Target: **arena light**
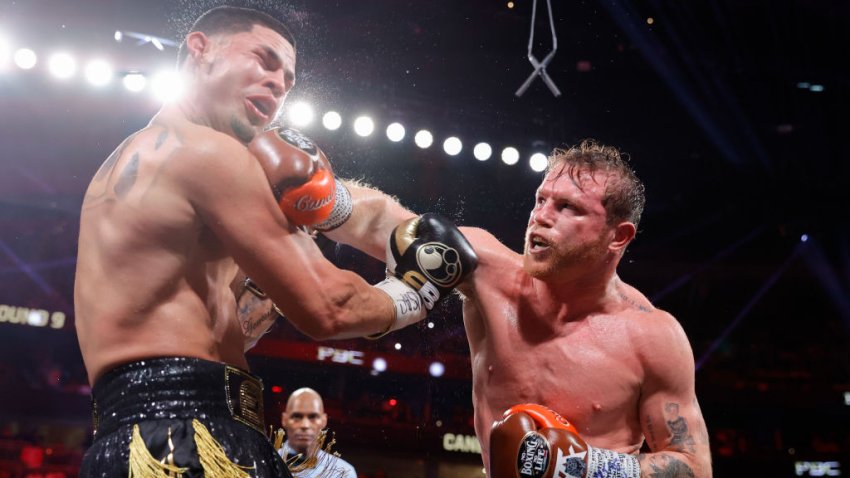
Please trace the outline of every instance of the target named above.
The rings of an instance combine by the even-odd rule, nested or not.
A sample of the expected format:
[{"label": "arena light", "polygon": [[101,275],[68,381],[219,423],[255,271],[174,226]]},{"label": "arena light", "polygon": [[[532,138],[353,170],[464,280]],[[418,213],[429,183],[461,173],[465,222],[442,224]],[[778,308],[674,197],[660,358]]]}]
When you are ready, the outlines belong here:
[{"label": "arena light", "polygon": [[28,70],[32,68],[36,65],[37,61],[37,56],[34,51],[28,48],[19,48],[15,53],[13,59],[15,64],[20,68],[24,70]]},{"label": "arena light", "polygon": [[548,166],[548,160],[547,156],[541,153],[534,153],[530,158],[529,163],[532,170],[536,172],[543,172]]},{"label": "arena light", "polygon": [[430,320],[427,324],[427,328],[429,329],[433,329],[435,327],[435,323],[431,321]]},{"label": "arena light", "polygon": [[322,123],[325,128],[332,131],[337,130],[341,126],[342,120],[340,114],[335,111],[329,111],[324,114],[322,118]]},{"label": "arena light", "polygon": [[139,92],[145,89],[147,84],[147,79],[143,74],[139,73],[129,73],[124,76],[122,83],[126,89],[132,92]]},{"label": "arena light", "polygon": [[397,122],[394,122],[387,126],[386,133],[388,139],[394,142],[398,142],[404,139],[406,132],[404,126]]},{"label": "arena light", "polygon": [[97,59],[91,61],[86,65],[85,72],[85,77],[89,83],[95,86],[104,86],[111,82],[113,77],[113,72],[111,66],[104,60]]},{"label": "arena light", "polygon": [[366,137],[371,135],[374,130],[374,122],[370,117],[366,116],[360,116],[355,119],[354,124],[354,130],[356,134],[362,137]]},{"label": "arena light", "polygon": [[54,76],[60,79],[67,79],[73,77],[76,71],[76,63],[69,53],[59,52],[61,53],[56,53],[51,56],[48,61],[48,69]]},{"label": "arena light", "polygon": [[440,362],[436,361],[431,363],[429,367],[429,372],[431,376],[436,377],[440,377],[444,374],[445,370],[445,366]]},{"label": "arena light", "polygon": [[414,139],[415,144],[420,148],[425,149],[431,146],[433,142],[433,136],[429,131],[425,130],[420,130],[415,134]]},{"label": "arena light", "polygon": [[378,372],[382,372],[386,371],[387,367],[387,363],[386,360],[380,357],[378,357],[373,360],[372,366],[373,370]]},{"label": "arena light", "polygon": [[312,107],[308,103],[301,101],[294,103],[288,108],[288,123],[293,125],[302,127],[311,124],[314,118],[314,112]]},{"label": "arena light", "polygon": [[452,135],[443,142],[443,148],[445,153],[451,156],[456,156],[461,152],[462,148],[462,143],[460,139]]},{"label": "arena light", "polygon": [[517,149],[513,147],[506,147],[501,154],[501,158],[504,163],[508,165],[514,165],[518,162],[519,158],[519,153]]},{"label": "arena light", "polygon": [[165,70],[158,73],[152,78],[151,87],[153,96],[158,100],[166,103],[174,101],[180,98],[183,93],[183,84],[182,79],[176,70]]},{"label": "arena light", "polygon": [[402,344],[398,342],[397,341],[394,345],[394,349],[397,350],[401,350],[402,346]]},{"label": "arena light", "polygon": [[492,148],[487,142],[481,142],[476,144],[473,150],[473,154],[476,159],[480,161],[486,161],[491,157],[492,153]]},{"label": "arena light", "polygon": [[120,30],[116,30],[114,33],[114,38],[116,42],[121,42],[123,38],[123,34]]}]

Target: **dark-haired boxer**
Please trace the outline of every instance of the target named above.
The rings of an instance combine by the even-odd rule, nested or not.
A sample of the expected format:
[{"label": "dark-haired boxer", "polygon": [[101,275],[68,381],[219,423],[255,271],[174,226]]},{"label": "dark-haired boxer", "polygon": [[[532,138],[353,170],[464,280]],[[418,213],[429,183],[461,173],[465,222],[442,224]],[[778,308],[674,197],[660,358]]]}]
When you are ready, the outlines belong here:
[{"label": "dark-haired boxer", "polygon": [[[164,105],[145,128],[126,139],[101,167],[88,187],[82,208],[75,289],[76,329],[92,389],[96,438],[83,459],[80,475],[84,477],[157,476],[255,477],[290,476],[264,432],[261,382],[249,372],[244,352],[276,316],[265,297],[274,301],[296,327],[313,338],[378,336],[424,318],[427,310],[475,267],[475,255],[453,223],[432,214],[414,218],[405,212],[401,224],[383,230],[389,264],[387,280],[371,287],[354,273],[337,269],[323,257],[311,237],[298,226],[327,230],[340,225],[356,212],[346,188],[335,180],[319,149],[297,132],[281,128],[265,130],[295,82],[295,44],[286,27],[272,17],[250,9],[219,7],[199,17],[179,50],[179,68],[186,80],[186,95],[176,103]],[[437,254],[425,243],[440,243],[451,253]],[[417,255],[431,259],[424,268],[418,266]],[[451,280],[434,285],[430,278]],[[244,281],[240,267],[253,281]],[[244,293],[247,283],[255,295]]]},{"label": "dark-haired boxer", "polygon": [[[628,244],[635,236],[644,205],[644,187],[617,149],[586,141],[575,147],[552,152],[548,171],[536,193],[525,236],[524,252],[517,255],[484,230],[461,228],[479,255],[479,269],[459,288],[465,296],[464,320],[472,358],[473,392],[476,431],[482,447],[484,462],[492,476],[622,477],[644,476],[711,477],[708,433],[695,396],[694,360],[688,339],[675,317],[654,307],[645,296],[619,278],[616,269]],[[517,474],[519,441],[510,442],[510,449],[491,450],[491,426],[512,406],[528,402],[543,405],[563,415],[594,450],[593,474]],[[382,239],[379,235],[357,234],[346,224],[328,237],[362,248],[375,247]],[[496,463],[513,463],[514,468],[493,470]],[[645,441],[652,453],[637,455]]]}]

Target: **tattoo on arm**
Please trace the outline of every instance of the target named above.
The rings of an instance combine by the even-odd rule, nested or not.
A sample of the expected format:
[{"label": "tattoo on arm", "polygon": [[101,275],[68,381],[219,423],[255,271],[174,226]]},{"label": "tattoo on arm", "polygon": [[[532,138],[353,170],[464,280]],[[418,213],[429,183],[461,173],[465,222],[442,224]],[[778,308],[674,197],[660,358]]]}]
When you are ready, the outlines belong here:
[{"label": "tattoo on arm", "polygon": [[693,453],[696,451],[694,439],[690,433],[688,428],[688,424],[684,417],[679,415],[679,404],[672,402],[668,402],[665,406],[664,412],[667,425],[672,435],[670,444],[682,452],[687,451]]},{"label": "tattoo on arm", "polygon": [[649,478],[695,478],[695,473],[686,463],[672,456],[662,453],[653,454],[653,455],[640,454],[638,460],[643,471],[645,462],[648,462],[650,470]]},{"label": "tattoo on arm", "polygon": [[242,330],[246,337],[254,337],[255,333],[259,329],[265,331],[261,326],[267,322],[275,320],[278,314],[272,307],[270,309],[258,317],[242,321]]},{"label": "tattoo on arm", "polygon": [[238,320],[240,321],[241,328],[246,341],[250,342],[254,341],[267,332],[268,328],[278,315],[272,305],[271,301],[267,299],[261,299],[251,294],[245,294],[240,300],[239,307],[237,311]]},{"label": "tattoo on arm", "polygon": [[648,434],[647,438],[650,449],[655,450],[656,448],[656,441],[655,434],[654,425],[651,418],[651,415],[646,415],[646,426]]}]

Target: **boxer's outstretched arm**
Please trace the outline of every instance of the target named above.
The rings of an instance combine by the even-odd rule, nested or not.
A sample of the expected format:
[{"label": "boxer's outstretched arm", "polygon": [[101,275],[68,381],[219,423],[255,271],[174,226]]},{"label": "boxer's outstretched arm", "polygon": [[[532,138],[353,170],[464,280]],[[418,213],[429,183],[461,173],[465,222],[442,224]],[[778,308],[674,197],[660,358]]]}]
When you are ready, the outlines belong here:
[{"label": "boxer's outstretched arm", "polygon": [[639,410],[642,429],[652,453],[639,455],[641,476],[658,476],[706,478],[712,476],[708,431],[695,396],[695,371],[693,355],[685,333],[674,318],[665,313],[655,325],[655,329],[646,343],[641,344],[647,373],[642,389]]},{"label": "boxer's outstretched arm", "polygon": [[213,232],[240,266],[286,314],[287,318],[301,331],[316,339],[355,337],[380,332],[395,316],[393,301],[384,292],[372,287],[356,274],[338,269],[325,259],[312,239],[288,222],[276,203],[266,177],[259,164],[242,145],[222,134],[180,149],[169,165],[165,180],[175,181],[174,191],[185,196],[205,226]]},{"label": "boxer's outstretched arm", "polygon": [[342,181],[351,193],[353,205],[351,217],[344,223],[335,229],[323,233],[330,239],[356,248],[383,262],[385,258],[387,240],[394,227],[402,221],[412,218],[416,215],[405,208],[394,198],[379,190],[369,187],[362,183],[351,181]]}]

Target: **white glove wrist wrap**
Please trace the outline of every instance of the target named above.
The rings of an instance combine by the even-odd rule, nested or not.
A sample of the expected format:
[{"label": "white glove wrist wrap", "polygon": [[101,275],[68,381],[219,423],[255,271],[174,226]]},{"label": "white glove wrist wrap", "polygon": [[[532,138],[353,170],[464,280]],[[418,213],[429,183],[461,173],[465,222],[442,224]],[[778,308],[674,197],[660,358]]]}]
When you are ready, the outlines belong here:
[{"label": "white glove wrist wrap", "polygon": [[587,449],[588,455],[586,477],[601,478],[640,478],[640,465],[636,456],[628,454],[619,453],[608,449],[594,448],[588,445]]},{"label": "white glove wrist wrap", "polygon": [[392,299],[395,311],[395,319],[386,330],[378,334],[369,336],[366,338],[376,339],[392,331],[397,330],[422,320],[427,316],[427,311],[419,294],[412,288],[400,280],[392,276],[385,279],[385,280],[373,286],[379,289],[385,293]]},{"label": "white glove wrist wrap", "polygon": [[334,206],[330,215],[325,221],[313,227],[318,231],[325,232],[335,229],[343,224],[350,218],[353,211],[353,203],[350,191],[347,188],[338,178],[335,178],[335,199]]}]

